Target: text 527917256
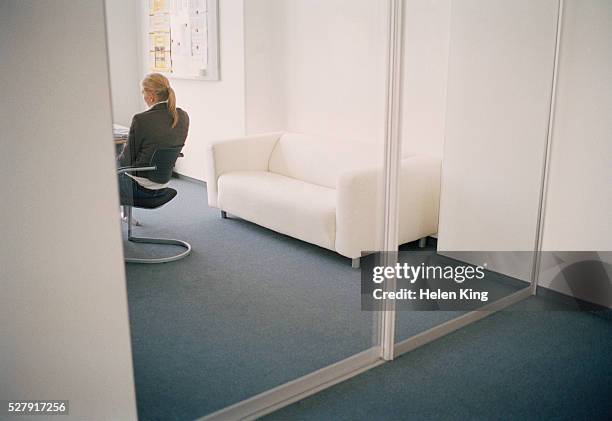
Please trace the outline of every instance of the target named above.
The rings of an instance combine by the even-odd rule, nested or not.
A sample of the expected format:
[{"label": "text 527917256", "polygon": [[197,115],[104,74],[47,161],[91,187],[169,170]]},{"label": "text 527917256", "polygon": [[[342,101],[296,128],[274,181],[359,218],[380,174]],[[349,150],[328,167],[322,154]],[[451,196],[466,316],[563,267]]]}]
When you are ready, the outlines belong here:
[{"label": "text 527917256", "polygon": [[7,415],[67,415],[69,408],[69,401],[65,400],[9,400],[7,401],[2,401],[2,406],[5,410]]}]

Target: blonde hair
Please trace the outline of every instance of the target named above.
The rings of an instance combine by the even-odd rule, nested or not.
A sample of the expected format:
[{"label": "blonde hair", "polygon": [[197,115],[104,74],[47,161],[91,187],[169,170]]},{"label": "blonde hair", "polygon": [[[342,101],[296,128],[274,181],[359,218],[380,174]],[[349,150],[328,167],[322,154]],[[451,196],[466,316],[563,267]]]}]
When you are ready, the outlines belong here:
[{"label": "blonde hair", "polygon": [[142,82],[142,87],[144,91],[155,96],[158,101],[167,101],[169,113],[172,117],[172,128],[176,127],[179,118],[176,106],[176,99],[174,91],[170,86],[170,84],[167,78],[161,74],[157,73],[153,73],[147,75]]}]

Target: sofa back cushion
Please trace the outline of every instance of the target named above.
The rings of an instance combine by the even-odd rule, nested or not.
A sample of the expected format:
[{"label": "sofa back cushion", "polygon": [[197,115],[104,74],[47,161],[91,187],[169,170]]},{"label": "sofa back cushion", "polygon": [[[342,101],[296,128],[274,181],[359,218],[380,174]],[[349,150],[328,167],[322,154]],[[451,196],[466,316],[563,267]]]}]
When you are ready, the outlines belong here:
[{"label": "sofa back cushion", "polygon": [[368,142],[353,141],[294,133],[285,133],[281,137],[271,154],[269,164],[269,171],[275,173],[290,177],[321,186],[336,188],[336,182],[340,174],[349,170],[382,165],[382,145]]}]

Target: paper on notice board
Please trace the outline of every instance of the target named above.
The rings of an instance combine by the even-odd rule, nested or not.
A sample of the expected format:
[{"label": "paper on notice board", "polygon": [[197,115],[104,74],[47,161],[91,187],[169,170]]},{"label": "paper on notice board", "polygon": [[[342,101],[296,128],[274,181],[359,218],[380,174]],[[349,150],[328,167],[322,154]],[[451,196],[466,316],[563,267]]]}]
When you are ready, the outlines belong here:
[{"label": "paper on notice board", "polygon": [[166,33],[154,33],[150,35],[150,45],[151,43],[150,51],[153,52],[153,57],[152,68],[154,71],[167,72],[171,70],[170,39],[170,32]]},{"label": "paper on notice board", "polygon": [[191,37],[191,54],[194,56],[200,56],[206,54],[207,46],[207,40],[206,21],[200,17],[190,17]]},{"label": "paper on notice board", "polygon": [[192,17],[202,14],[206,13],[207,10],[206,5],[206,1],[204,0],[188,0],[189,15]]},{"label": "paper on notice board", "polygon": [[165,0],[150,0],[149,7],[149,45],[150,67],[153,71],[168,72],[171,70],[171,54],[170,25],[170,16],[168,12],[168,2]]},{"label": "paper on notice board", "polygon": [[149,6],[150,5],[149,9],[151,13],[167,12],[168,10],[168,5],[166,0],[150,0]]},{"label": "paper on notice board", "polygon": [[177,14],[188,11],[189,1],[190,0],[170,0],[170,6],[169,4],[170,13]]},{"label": "paper on notice board", "polygon": [[173,55],[187,56],[191,54],[191,38],[189,32],[188,19],[177,16],[171,21],[171,51]]},{"label": "paper on notice board", "polygon": [[209,0],[149,0],[149,57],[151,70],[185,76],[206,76],[208,72],[209,51],[208,24],[209,17],[207,12]]},{"label": "paper on notice board", "polygon": [[170,15],[166,13],[157,13],[149,16],[149,32],[170,32]]}]

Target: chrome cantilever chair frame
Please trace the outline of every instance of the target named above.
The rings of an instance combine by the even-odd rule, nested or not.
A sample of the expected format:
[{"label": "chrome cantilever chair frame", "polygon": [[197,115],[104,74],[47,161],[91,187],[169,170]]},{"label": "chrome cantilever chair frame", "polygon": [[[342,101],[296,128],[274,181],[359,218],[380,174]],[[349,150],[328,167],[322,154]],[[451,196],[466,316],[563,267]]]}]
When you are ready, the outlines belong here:
[{"label": "chrome cantilever chair frame", "polygon": [[[127,240],[135,243],[154,244],[173,245],[185,248],[185,251],[179,254],[168,257],[158,258],[135,258],[125,257],[124,260],[127,263],[154,264],[172,262],[183,258],[187,256],[191,253],[191,245],[184,241],[176,239],[155,238],[147,237],[136,237],[132,235],[132,206],[127,205],[123,205],[127,217],[128,233]],[[118,174],[122,174],[128,172],[151,171],[155,170],[156,166],[149,166],[147,167],[123,167],[118,169]]]}]

